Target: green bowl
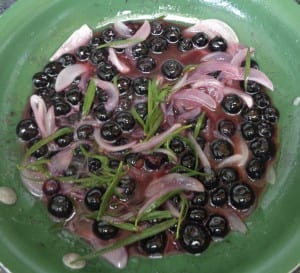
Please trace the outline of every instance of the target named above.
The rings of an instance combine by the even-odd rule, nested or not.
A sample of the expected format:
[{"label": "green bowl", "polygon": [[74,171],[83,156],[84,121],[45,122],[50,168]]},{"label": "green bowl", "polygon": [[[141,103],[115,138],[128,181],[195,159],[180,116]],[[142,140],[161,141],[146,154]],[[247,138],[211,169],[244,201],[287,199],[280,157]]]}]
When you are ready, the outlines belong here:
[{"label": "green bowl", "polygon": [[[52,223],[48,218],[44,206],[28,193],[21,184],[17,167],[21,154],[21,147],[17,143],[15,128],[31,92],[31,76],[42,68],[48,58],[73,30],[86,23],[93,27],[102,22],[107,22],[116,17],[123,18],[151,17],[158,14],[171,14],[202,18],[217,18],[225,21],[235,29],[241,41],[258,49],[256,57],[262,68],[274,83],[275,91],[271,95],[280,112],[279,134],[280,144],[276,169],[276,184],[268,186],[257,210],[247,221],[249,232],[245,235],[232,233],[221,243],[212,245],[202,256],[185,255],[156,259],[132,258],[127,268],[121,272],[162,273],[166,272],[179,273],[217,273],[221,272],[240,273],[252,272],[259,273],[289,273],[300,261],[300,215],[298,211],[300,207],[299,158],[300,106],[293,106],[294,99],[300,95],[298,82],[300,67],[299,57],[300,49],[300,35],[299,28],[300,6],[293,0],[247,0],[109,0],[105,1],[101,0],[20,0],[0,18],[0,84],[1,96],[0,119],[1,126],[0,135],[1,158],[0,163],[1,180],[0,184],[10,186],[16,190],[18,197],[17,203],[13,206],[0,205],[0,260],[12,273],[59,273],[73,271],[62,265],[61,256],[68,252],[86,253],[88,247],[67,233],[48,233]],[[88,263],[87,267],[79,272],[120,272],[102,259],[97,259]]]}]

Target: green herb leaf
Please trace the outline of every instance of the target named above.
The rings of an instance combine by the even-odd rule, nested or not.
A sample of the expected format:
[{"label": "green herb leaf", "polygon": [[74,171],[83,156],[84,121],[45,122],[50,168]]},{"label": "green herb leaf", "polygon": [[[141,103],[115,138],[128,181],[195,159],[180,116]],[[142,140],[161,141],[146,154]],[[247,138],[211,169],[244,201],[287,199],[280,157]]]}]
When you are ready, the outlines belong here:
[{"label": "green herb leaf", "polygon": [[182,223],[184,220],[186,216],[188,209],[188,202],[186,198],[185,198],[183,194],[180,194],[181,203],[181,207],[179,216],[177,224],[176,235],[176,239],[180,238],[179,237],[179,233],[181,228]]},{"label": "green herb leaf", "polygon": [[197,138],[200,132],[205,116],[205,112],[202,112],[197,121],[193,134],[194,138]]},{"label": "green herb leaf", "polygon": [[135,232],[139,231],[139,227],[135,226],[134,224],[125,222],[123,223],[110,222],[106,220],[105,221],[107,222],[111,225],[123,230],[132,231],[130,232]]},{"label": "green herb leaf", "polygon": [[131,110],[131,112],[136,121],[141,125],[144,130],[145,130],[145,124],[143,120],[137,112],[135,108],[133,107]]},{"label": "green herb leaf", "polygon": [[28,149],[24,155],[23,160],[24,161],[30,157],[32,153],[39,149],[43,146],[49,143],[59,137],[73,132],[73,129],[71,128],[61,128],[54,133],[46,137],[35,143]]},{"label": "green herb leaf", "polygon": [[171,172],[185,172],[183,173],[187,176],[206,176],[207,174],[203,172],[201,172],[194,170],[188,168],[182,165],[175,165],[171,170]]},{"label": "green herb leaf", "polygon": [[107,43],[103,44],[98,46],[97,49],[105,48],[108,47],[112,47],[112,48],[121,46],[126,45],[130,43],[131,44],[137,44],[143,41],[145,39],[137,38],[129,38],[127,39],[121,40],[117,40]]},{"label": "green herb leaf", "polygon": [[89,114],[91,107],[93,103],[96,92],[96,85],[94,80],[90,80],[86,93],[84,99],[82,110],[82,114],[83,116],[87,116]]},{"label": "green herb leaf", "polygon": [[171,215],[170,211],[163,211],[157,210],[159,211],[153,211],[149,213],[142,216],[140,220],[143,221],[147,221],[157,219],[166,219],[173,218],[172,213]]},{"label": "green herb leaf", "polygon": [[84,259],[86,260],[94,258],[114,250],[122,247],[127,246],[139,241],[153,236],[162,232],[166,230],[172,226],[176,223],[176,219],[171,219],[166,221],[165,221],[158,224],[145,229],[141,231],[128,236],[122,240],[116,242],[109,245],[98,251],[95,251],[91,253],[81,257],[79,260]]},{"label": "green herb leaf", "polygon": [[251,63],[251,54],[249,46],[248,48],[245,62],[244,75],[244,90],[247,90],[248,84],[248,78],[250,73]]}]

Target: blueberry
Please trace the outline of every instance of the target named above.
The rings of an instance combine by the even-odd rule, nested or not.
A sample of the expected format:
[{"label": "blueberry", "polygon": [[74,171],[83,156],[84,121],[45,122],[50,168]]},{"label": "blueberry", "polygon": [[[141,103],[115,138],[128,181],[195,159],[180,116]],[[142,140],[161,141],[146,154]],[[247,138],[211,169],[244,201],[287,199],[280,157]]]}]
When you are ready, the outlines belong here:
[{"label": "blueberry", "polygon": [[77,58],[81,61],[85,61],[88,60],[91,53],[91,49],[90,46],[87,46],[86,45],[78,47],[77,52],[76,50],[76,54]]},{"label": "blueberry", "polygon": [[180,28],[174,25],[168,25],[164,30],[164,36],[167,40],[168,42],[172,44],[176,43],[180,40],[181,36],[181,32]]},{"label": "blueberry", "polygon": [[84,202],[87,208],[92,211],[97,211],[99,210],[102,199],[103,194],[104,194],[102,189],[98,187],[94,187],[94,188],[89,189],[86,194],[84,200]]},{"label": "blueberry", "polygon": [[197,208],[202,207],[206,205],[208,201],[208,195],[207,191],[202,191],[204,192],[194,192],[194,195],[192,199],[191,200],[191,207],[195,207]]},{"label": "blueberry", "polygon": [[242,112],[242,114],[243,118],[247,121],[256,123],[260,121],[262,118],[261,110],[255,107],[251,108],[245,107]]},{"label": "blueberry", "polygon": [[235,124],[230,120],[228,120],[224,119],[226,120],[221,120],[218,125],[218,129],[222,136],[230,137],[234,135],[236,130]]},{"label": "blueberry", "polygon": [[93,227],[93,231],[95,235],[99,238],[103,240],[108,240],[112,239],[118,235],[119,229],[118,228],[113,226],[106,222],[101,220],[99,221],[94,221]]},{"label": "blueberry", "polygon": [[101,62],[97,68],[97,75],[101,80],[108,81],[112,81],[114,77],[115,77],[117,73],[117,69],[111,64],[103,62],[102,64]]},{"label": "blueberry", "polygon": [[141,76],[143,77],[139,77],[135,79],[134,78],[133,84],[133,88],[135,92],[135,94],[140,95],[146,95],[148,94],[148,90],[149,80],[148,78]]},{"label": "blueberry", "polygon": [[135,120],[133,116],[130,112],[119,112],[115,117],[115,122],[120,126],[123,131],[130,131],[134,128],[135,124]]},{"label": "blueberry", "polygon": [[66,93],[66,98],[69,103],[73,105],[78,105],[82,100],[82,94],[80,90],[78,89],[80,88],[75,87],[71,89]]},{"label": "blueberry", "polygon": [[195,156],[194,154],[190,152],[186,152],[181,158],[181,165],[185,167],[190,169],[194,169],[195,167],[196,161]]},{"label": "blueberry", "polygon": [[260,84],[254,81],[248,80],[247,85],[247,89],[245,90],[244,87],[245,84],[244,81],[241,81],[240,83],[240,87],[244,90],[248,93],[248,94],[253,95],[257,93],[260,93],[262,90],[262,88]]},{"label": "blueberry", "polygon": [[142,103],[139,103],[135,105],[135,109],[138,114],[141,118],[141,119],[145,121],[147,117],[148,111],[147,103],[146,103],[140,102]]},{"label": "blueberry", "polygon": [[[48,145],[46,144],[37,149],[32,153],[32,156],[36,158],[40,158],[47,155],[48,151],[49,151],[48,149]],[[30,140],[28,144],[28,147],[30,147],[41,140],[41,138],[36,138],[31,140]]]},{"label": "blueberry", "polygon": [[60,62],[55,61],[48,63],[44,68],[44,72],[49,76],[53,78],[57,77],[57,76],[63,68],[62,64]]},{"label": "blueberry", "polygon": [[110,159],[109,162],[109,168],[114,169],[118,169],[120,162],[119,160],[115,159]]},{"label": "blueberry", "polygon": [[36,95],[40,96],[44,100],[46,104],[51,104],[51,97],[55,94],[55,90],[53,88],[49,87],[45,87],[45,88],[36,89],[35,92]]},{"label": "blueberry", "polygon": [[225,205],[227,203],[228,199],[228,193],[226,188],[224,187],[217,187],[217,188],[213,190],[210,194],[210,199],[212,204],[217,207],[221,207]]},{"label": "blueberry", "polygon": [[64,175],[65,176],[67,177],[72,176],[76,176],[78,171],[78,168],[74,165],[72,164],[65,170]]},{"label": "blueberry", "polygon": [[152,57],[148,56],[144,56],[137,59],[137,69],[144,73],[149,73],[156,68],[156,60]]},{"label": "blueberry", "polygon": [[91,139],[93,135],[94,131],[94,130],[93,126],[88,124],[84,124],[77,128],[77,136],[79,140],[84,140]]},{"label": "blueberry", "polygon": [[154,35],[161,35],[163,32],[163,28],[162,24],[156,21],[152,22],[151,23],[151,34]]},{"label": "blueberry", "polygon": [[43,72],[39,72],[35,74],[34,73],[32,80],[32,81],[34,88],[38,89],[45,88],[49,87],[51,83],[51,77],[49,77],[47,73]]},{"label": "blueberry", "polygon": [[147,169],[154,170],[161,168],[167,161],[168,163],[168,158],[166,154],[157,152],[154,152],[154,153],[146,155],[144,159],[145,165]]},{"label": "blueberry", "polygon": [[98,87],[96,89],[96,96],[98,100],[100,103],[104,103],[108,101],[108,95],[106,91]]},{"label": "blueberry", "polygon": [[256,125],[251,122],[246,122],[241,125],[241,131],[242,135],[245,140],[250,141],[256,138],[257,136],[257,130]]},{"label": "blueberry", "polygon": [[231,205],[235,208],[239,210],[244,210],[248,209],[254,204],[255,200],[255,194],[252,188],[248,185],[244,183],[236,183],[230,190],[230,199]]},{"label": "blueberry", "polygon": [[239,180],[239,176],[236,170],[232,168],[228,167],[224,167],[226,168],[221,169],[218,176],[219,177],[219,181],[224,185],[228,187],[232,186],[233,184]]},{"label": "blueberry", "polygon": [[271,138],[273,134],[273,126],[269,123],[265,122],[262,122],[258,123],[257,127],[259,136],[269,138]]},{"label": "blueberry", "polygon": [[214,52],[217,51],[221,51],[225,52],[227,49],[227,43],[225,39],[219,36],[214,37],[212,40],[209,41],[209,49]]},{"label": "blueberry", "polygon": [[112,117],[112,113],[111,112],[107,112],[106,108],[105,108],[104,104],[100,104],[94,109],[94,113],[96,117],[99,121],[107,121]]},{"label": "blueberry", "polygon": [[232,155],[233,155],[233,148],[232,146],[227,140],[223,139],[216,139],[218,140],[214,140],[211,144],[211,151],[214,158],[214,159],[219,160],[224,159]]},{"label": "blueberry", "polygon": [[145,253],[149,255],[163,253],[166,246],[167,241],[167,237],[165,233],[160,233],[142,240],[140,243],[142,249]]},{"label": "blueberry", "polygon": [[106,49],[104,48],[96,48],[92,50],[89,57],[91,63],[95,65],[98,65],[102,63],[107,61],[108,53]]},{"label": "blueberry", "polygon": [[270,99],[268,95],[263,92],[260,92],[253,95],[254,104],[260,109],[264,109],[267,108],[270,104]]},{"label": "blueberry", "polygon": [[212,238],[217,239],[224,238],[228,233],[230,229],[229,226],[228,222],[225,217],[222,216],[217,214],[212,214],[214,215],[211,215],[206,225],[209,232]]},{"label": "blueberry", "polygon": [[207,216],[207,212],[204,208],[198,207],[200,208],[190,208],[187,213],[186,218],[187,219],[189,219],[191,221],[199,222],[200,224],[206,219],[208,215]]},{"label": "blueberry", "polygon": [[54,105],[54,110],[55,116],[60,116],[68,114],[71,110],[71,106],[68,103],[64,102],[56,102]]},{"label": "blueberry", "polygon": [[208,44],[209,40],[208,36],[207,34],[203,32],[198,32],[200,33],[196,33],[192,38],[192,42],[195,47],[200,48],[204,47]]},{"label": "blueberry", "polygon": [[251,179],[256,180],[262,178],[265,172],[265,165],[263,161],[261,159],[253,158],[248,162],[246,167],[246,171],[248,175]]},{"label": "blueberry", "polygon": [[123,176],[119,183],[119,187],[123,190],[122,193],[127,196],[129,196],[133,194],[135,190],[136,184],[134,179],[128,176]]},{"label": "blueberry", "polygon": [[72,215],[73,211],[73,205],[70,199],[66,196],[61,194],[56,194],[58,195],[54,195],[50,200],[48,204],[48,210],[50,214],[58,218],[68,218]]},{"label": "blueberry", "polygon": [[110,141],[114,141],[118,139],[121,135],[122,134],[122,130],[120,126],[115,122],[111,121],[109,121],[104,123],[101,129],[101,135],[105,140]]},{"label": "blueberry", "polygon": [[90,41],[89,44],[92,48],[96,48],[105,43],[103,39],[101,38],[103,37],[93,36]]},{"label": "blueberry", "polygon": [[191,222],[185,222],[182,226],[180,232],[179,241],[182,248],[187,251],[194,254],[200,253],[204,251],[209,246],[210,242],[210,237],[207,231],[203,226],[199,225],[199,223],[190,221]]},{"label": "blueberry", "polygon": [[148,44],[144,41],[145,42],[141,42],[132,47],[132,54],[134,58],[138,58],[144,56],[146,56],[149,52],[149,48]]},{"label": "blueberry", "polygon": [[279,118],[279,113],[276,108],[270,107],[266,107],[268,108],[264,109],[262,117],[264,118],[262,119],[272,124],[278,123],[277,122]]},{"label": "blueberry", "polygon": [[273,154],[273,149],[271,141],[264,137],[259,137],[251,142],[250,144],[250,148],[254,156],[255,156],[263,160],[264,161],[268,161],[266,160],[270,159]]},{"label": "blueberry", "polygon": [[31,119],[22,119],[18,124],[16,128],[16,133],[19,138],[24,141],[28,141],[36,137],[39,133],[38,127],[35,121]]},{"label": "blueberry", "polygon": [[58,62],[59,61],[62,65],[63,67],[67,67],[68,66],[76,63],[76,57],[72,54],[67,53],[63,55],[59,58]]},{"label": "blueberry", "polygon": [[179,154],[185,151],[185,144],[180,138],[176,137],[174,137],[170,142],[170,148],[174,153]]},{"label": "blueberry", "polygon": [[149,47],[152,53],[156,54],[160,54],[167,50],[168,46],[168,41],[164,38],[160,36],[154,36],[149,42]]},{"label": "blueberry", "polygon": [[102,33],[101,37],[105,43],[107,43],[112,42],[115,38],[116,35],[114,31],[110,28],[106,29],[102,32]]},{"label": "blueberry", "polygon": [[205,170],[205,175],[201,176],[199,179],[202,183],[204,186],[206,190],[210,190],[216,188],[219,184],[219,179],[217,173],[212,169],[209,169]]},{"label": "blueberry", "polygon": [[125,94],[127,93],[131,90],[131,86],[132,82],[130,78],[126,77],[119,77],[117,80],[117,87],[119,91],[120,94]]},{"label": "blueberry", "polygon": [[177,61],[173,59],[172,59],[165,61],[162,65],[161,70],[162,74],[169,80],[175,80],[182,74],[183,68],[182,64],[181,64]]},{"label": "blueberry", "polygon": [[53,104],[63,102],[65,103],[65,92],[63,91],[59,92],[56,92],[52,95],[51,100]]},{"label": "blueberry", "polygon": [[225,95],[221,103],[222,107],[224,110],[226,112],[230,114],[238,114],[241,110],[243,106],[243,102],[240,97],[234,94],[230,94],[230,95]]},{"label": "blueberry", "polygon": [[132,101],[132,97],[130,96],[124,96],[119,99],[119,103],[116,109],[116,112],[127,111],[129,111],[131,109]]},{"label": "blueberry", "polygon": [[178,50],[181,52],[185,52],[190,50],[193,49],[193,43],[191,39],[189,38],[183,38],[181,39],[180,39],[177,45]]},{"label": "blueberry", "polygon": [[62,148],[67,146],[72,142],[74,138],[73,137],[73,133],[71,132],[72,133],[68,133],[58,137],[55,139],[55,143],[60,147]]},{"label": "blueberry", "polygon": [[125,160],[126,164],[128,164],[130,166],[136,166],[136,165],[141,158],[139,154],[137,153],[130,153],[125,156]]},{"label": "blueberry", "polygon": [[49,179],[45,181],[44,182],[42,188],[43,193],[48,196],[51,196],[58,193],[60,189],[60,184],[57,180],[53,179]]},{"label": "blueberry", "polygon": [[82,149],[83,149],[87,152],[89,152],[91,150],[91,146],[85,143],[84,143],[82,144],[81,144],[77,147],[74,149],[73,154],[73,159],[77,161],[81,161],[81,162],[85,159],[85,155],[83,154]]},{"label": "blueberry", "polygon": [[100,169],[101,171],[102,164],[100,160],[95,158],[88,158],[87,163],[88,168],[89,172],[96,174],[96,175],[99,174]]}]

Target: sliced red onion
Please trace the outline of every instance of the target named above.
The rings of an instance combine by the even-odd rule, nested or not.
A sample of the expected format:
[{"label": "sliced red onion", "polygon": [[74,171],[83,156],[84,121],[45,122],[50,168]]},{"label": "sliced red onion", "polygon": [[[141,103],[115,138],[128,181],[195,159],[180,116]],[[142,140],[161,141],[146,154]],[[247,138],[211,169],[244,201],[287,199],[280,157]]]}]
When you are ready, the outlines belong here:
[{"label": "sliced red onion", "polygon": [[55,118],[54,110],[53,106],[49,108],[48,112],[47,109],[46,105],[44,101],[40,96],[36,95],[32,95],[30,98],[30,104],[34,114],[35,120],[41,133],[42,137],[46,137],[53,133],[56,129]]},{"label": "sliced red onion", "polygon": [[94,79],[96,86],[105,90],[108,96],[108,99],[105,105],[106,110],[109,112],[113,111],[117,106],[119,102],[119,92],[117,88],[113,83],[94,78]]},{"label": "sliced red onion", "polygon": [[50,172],[52,174],[57,176],[62,174],[69,166],[72,160],[73,156],[73,149],[70,147],[67,148],[57,153],[53,156],[51,158],[50,162],[47,164]]},{"label": "sliced red onion", "polygon": [[268,167],[268,170],[266,175],[266,179],[267,183],[272,184],[270,185],[274,185],[276,182],[276,173],[274,168],[272,165]]},{"label": "sliced red onion", "polygon": [[233,165],[241,167],[245,166],[248,160],[249,156],[249,150],[247,145],[244,140],[240,140],[239,145],[239,153],[229,157],[225,159],[220,163],[218,164],[218,168],[223,168],[229,166],[233,166]]},{"label": "sliced red onion", "polygon": [[198,80],[194,80],[191,85],[194,88],[205,88],[208,90],[210,90],[212,88],[216,89],[220,89],[224,87],[224,84],[213,77],[208,75],[203,75],[199,77]]},{"label": "sliced red onion", "polygon": [[[264,73],[259,70],[252,68],[250,68],[250,73],[248,76],[248,80],[254,81],[264,86],[269,89],[269,90],[274,91],[274,87],[272,82],[271,81]],[[244,78],[244,69],[242,68],[240,68],[240,73],[242,73],[242,77],[241,80],[245,79]]]},{"label": "sliced red onion", "polygon": [[219,61],[230,62],[232,60],[232,56],[229,53],[225,52],[213,52],[211,53],[210,53],[201,58],[200,62],[213,61]]},{"label": "sliced red onion", "polygon": [[118,146],[114,146],[110,144],[109,144],[101,137],[100,130],[99,128],[98,128],[94,130],[94,137],[96,141],[100,148],[106,151],[111,152],[116,152],[126,150],[131,148],[135,146],[136,145],[136,141],[133,141],[127,144]]},{"label": "sliced red onion", "polygon": [[126,48],[131,47],[147,39],[148,36],[150,35],[151,29],[150,23],[146,20],[141,27],[137,30],[135,34],[128,39],[127,40],[128,42],[121,45],[117,45],[111,47],[115,48]]},{"label": "sliced red onion", "polygon": [[232,62],[230,63],[237,66],[241,66],[241,63],[246,59],[248,50],[247,48],[242,48],[244,49],[237,50],[239,51],[235,54],[230,62]]},{"label": "sliced red onion", "polygon": [[56,60],[62,55],[66,53],[72,53],[80,46],[86,45],[92,37],[93,35],[93,31],[85,24],[71,34],[71,35],[61,46],[52,56],[49,61],[54,61]]},{"label": "sliced red onion", "polygon": [[165,208],[170,211],[170,212],[174,217],[178,218],[180,214],[179,210],[174,206],[170,200],[168,200],[164,205]]},{"label": "sliced red onion", "polygon": [[166,116],[164,117],[164,121],[166,121],[170,127],[171,126],[175,123],[174,108],[173,110],[174,106],[174,104],[172,100],[168,105],[168,106],[166,110]]},{"label": "sliced red onion", "polygon": [[118,57],[113,48],[110,48],[108,49],[109,53],[108,60],[116,67],[118,71],[124,74],[128,73],[130,70],[130,68],[124,63],[120,61]]},{"label": "sliced red onion", "polygon": [[176,83],[172,88],[170,92],[171,94],[179,90],[185,86],[187,85],[188,73],[185,73],[180,79],[180,80],[176,82]]},{"label": "sliced red onion", "polygon": [[21,169],[20,173],[21,175],[21,179],[24,185],[29,192],[33,195],[40,198],[43,196],[43,192],[42,188],[43,186],[43,182],[47,179],[46,176],[41,173],[32,171],[28,169],[24,168],[25,169]]},{"label": "sliced red onion", "polygon": [[128,38],[132,36],[131,34],[131,30],[126,24],[121,21],[116,21],[118,22],[115,22],[113,26],[115,31],[116,31],[119,35],[120,36],[124,38]]},{"label": "sliced red onion", "polygon": [[248,229],[247,228],[247,227],[243,221],[234,211],[230,210],[230,211],[225,214],[227,215],[225,215],[228,221],[232,231],[236,231],[243,234],[246,234]]},{"label": "sliced red onion", "polygon": [[212,38],[217,35],[219,35],[223,37],[228,43],[238,43],[239,41],[237,36],[233,29],[228,25],[224,22],[216,19],[208,19],[204,20],[200,20],[194,25],[188,28],[184,31],[185,34],[199,32],[205,32],[211,38]]},{"label": "sliced red onion", "polygon": [[188,138],[190,139],[194,146],[196,150],[198,156],[205,170],[206,169],[211,169],[211,166],[209,161],[207,157],[200,146],[197,142],[195,138],[193,137],[191,133],[188,133]]},{"label": "sliced red onion", "polygon": [[202,91],[196,89],[192,89],[190,88],[188,89],[184,89],[177,92],[172,96],[172,99],[175,100],[176,105],[180,105],[184,107],[186,109],[192,109],[195,107],[201,107],[203,106],[208,108],[212,111],[215,111],[217,104],[215,100],[209,95]]},{"label": "sliced red onion", "polygon": [[178,160],[178,159],[175,153],[167,149],[159,148],[161,149],[156,149],[156,152],[161,153],[163,153],[167,155],[171,160],[172,161],[176,163]]},{"label": "sliced red onion", "polygon": [[148,197],[157,197],[157,195],[160,195],[160,197],[164,195],[169,192],[176,190],[193,191],[200,192],[204,191],[204,188],[201,182],[195,178],[186,176],[182,174],[176,173],[169,173],[157,179],[151,181],[150,183],[147,187],[145,191],[145,196]]},{"label": "sliced red onion", "polygon": [[167,130],[160,134],[151,138],[150,140],[146,142],[142,142],[137,144],[132,147],[132,151],[135,152],[141,152],[148,151],[154,148],[160,144],[167,138],[169,134],[171,134],[182,126],[181,124],[177,123],[175,124]]},{"label": "sliced red onion", "polygon": [[188,120],[194,120],[198,115],[199,117],[200,111],[201,113],[201,108],[199,107],[195,107],[195,108],[189,111],[187,111],[181,114],[177,117],[177,122],[179,123],[183,123]]},{"label": "sliced red onion", "polygon": [[72,64],[74,65],[70,65],[63,69],[58,75],[56,79],[55,85],[55,89],[58,93],[59,92],[71,85],[75,78],[76,78],[84,73],[88,73],[87,66],[83,64]]},{"label": "sliced red onion", "polygon": [[241,90],[229,87],[226,86],[223,90],[224,94],[225,95],[234,94],[240,97],[247,105],[250,109],[253,105],[253,100],[252,96],[249,95]]}]

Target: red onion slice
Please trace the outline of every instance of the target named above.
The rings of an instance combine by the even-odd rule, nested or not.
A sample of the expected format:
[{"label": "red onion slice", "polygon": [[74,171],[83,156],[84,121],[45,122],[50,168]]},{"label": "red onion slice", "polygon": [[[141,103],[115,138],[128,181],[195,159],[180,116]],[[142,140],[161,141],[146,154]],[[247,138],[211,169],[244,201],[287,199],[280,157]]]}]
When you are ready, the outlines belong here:
[{"label": "red onion slice", "polygon": [[[254,81],[264,86],[269,89],[269,90],[274,91],[274,87],[272,82],[271,81],[264,73],[259,70],[252,68],[250,68],[250,73],[248,77],[248,80]],[[242,72],[242,81],[244,78],[244,72],[243,68],[240,68],[240,72]]]},{"label": "red onion slice", "polygon": [[130,70],[130,68],[124,63],[120,61],[118,57],[113,48],[110,48],[108,49],[109,53],[108,60],[116,67],[118,71],[124,74],[128,73]]},{"label": "red onion slice", "polygon": [[201,58],[200,62],[213,61],[219,61],[230,62],[232,60],[232,56],[229,53],[225,52],[213,52],[211,53],[210,53]]},{"label": "red onion slice", "polygon": [[118,146],[114,146],[110,144],[109,144],[101,137],[100,133],[100,129],[98,128],[94,130],[94,137],[96,141],[100,148],[106,151],[111,152],[116,152],[126,150],[131,148],[135,146],[136,145],[136,141],[133,141],[127,144]]},{"label": "red onion slice", "polygon": [[117,106],[119,102],[119,92],[117,88],[113,83],[109,82],[94,78],[94,79],[96,86],[105,90],[108,96],[108,99],[106,103],[105,104],[105,109],[109,112],[113,111]]},{"label": "red onion slice", "polygon": [[232,231],[236,231],[243,234],[246,234],[248,229],[247,228],[247,227],[243,221],[236,213],[231,210],[230,212],[226,213],[226,217],[228,221]]},{"label": "red onion slice", "polygon": [[194,120],[201,112],[201,108],[199,107],[197,107],[189,111],[187,111],[181,114],[177,117],[177,122],[179,123],[183,123],[188,120]]},{"label": "red onion slice", "polygon": [[226,87],[223,89],[224,95],[234,94],[240,97],[247,105],[250,109],[253,105],[253,100],[252,96],[251,96],[244,92],[238,89],[230,88],[232,87]]},{"label": "red onion slice", "polygon": [[137,30],[135,34],[128,39],[127,40],[128,42],[121,45],[117,45],[111,47],[115,48],[126,48],[131,47],[147,39],[148,36],[150,35],[151,29],[150,23],[146,20],[141,27]]},{"label": "red onion slice", "polygon": [[47,109],[46,105],[44,101],[40,96],[36,95],[32,95],[30,98],[30,104],[34,114],[36,122],[41,133],[42,137],[46,137],[53,133],[56,129],[55,118],[54,110],[53,106],[49,108],[48,112]]},{"label": "red onion slice", "polygon": [[132,36],[131,33],[131,29],[124,23],[120,21],[118,21],[114,23],[113,27],[114,29],[119,35],[120,36],[124,38],[128,38]]},{"label": "red onion slice", "polygon": [[41,173],[35,172],[28,169],[21,169],[20,173],[21,175],[21,179],[23,183],[26,188],[32,195],[40,198],[43,196],[43,192],[42,188],[43,186],[43,182],[47,179],[46,176]]},{"label": "red onion slice", "polygon": [[242,62],[246,59],[248,50],[247,48],[245,48],[238,50],[238,51],[233,57],[231,61],[231,64],[238,66],[240,66]]},{"label": "red onion slice", "polygon": [[52,56],[49,61],[54,61],[58,59],[60,56],[66,53],[72,53],[80,46],[86,45],[92,37],[93,33],[92,29],[91,29],[85,24],[71,34],[71,35],[61,46]]},{"label": "red onion slice", "polygon": [[200,20],[194,25],[188,28],[184,31],[185,34],[199,32],[205,32],[211,38],[212,38],[217,35],[219,35],[223,37],[228,43],[238,43],[239,41],[237,36],[233,29],[228,25],[224,22],[216,19],[208,19],[204,20]]},{"label": "red onion slice", "polygon": [[70,65],[63,69],[58,75],[56,79],[55,85],[55,89],[58,93],[59,92],[71,85],[75,78],[76,78],[84,73],[88,73],[87,66],[83,64],[72,64],[74,65]]},{"label": "red onion slice", "polygon": [[170,134],[171,134],[182,126],[181,124],[177,123],[175,124],[167,130],[160,134],[151,138],[150,140],[146,142],[142,142],[137,144],[132,147],[132,151],[135,152],[141,152],[148,151],[154,148],[164,141],[168,136]]},{"label": "red onion slice", "polygon": [[206,169],[211,169],[211,166],[209,161],[207,157],[200,146],[197,142],[195,138],[193,137],[191,133],[188,133],[188,137],[191,141],[193,144],[196,150],[198,156],[205,170]]},{"label": "red onion slice", "polygon": [[71,162],[73,157],[73,149],[70,147],[67,148],[59,152],[53,156],[52,157],[49,163],[47,164],[50,172],[52,174],[57,176],[60,175],[67,169]]}]

